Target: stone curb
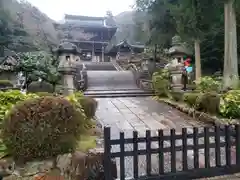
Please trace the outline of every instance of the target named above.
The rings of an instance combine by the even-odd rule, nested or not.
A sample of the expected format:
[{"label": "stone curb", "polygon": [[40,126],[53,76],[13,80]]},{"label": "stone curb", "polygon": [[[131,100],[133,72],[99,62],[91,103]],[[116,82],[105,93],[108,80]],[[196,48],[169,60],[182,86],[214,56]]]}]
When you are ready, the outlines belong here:
[{"label": "stone curb", "polygon": [[[214,116],[212,116],[204,112],[196,111],[198,110],[193,110],[192,108],[182,105],[180,105],[176,102],[170,100],[164,99],[160,99],[157,101],[163,102],[174,108],[175,108],[191,117],[195,118],[200,121],[214,126],[216,125],[221,127],[219,128],[224,128],[224,126],[229,124],[230,123],[224,123],[223,120],[225,119],[219,119],[218,117]],[[231,124],[235,124],[233,123],[232,123]]]},{"label": "stone curb", "polygon": [[[225,126],[228,125],[233,125],[231,126],[230,127],[230,131],[232,135],[233,139],[235,136],[236,130],[234,125],[238,123],[235,120],[235,123],[224,123],[223,120],[225,119],[219,119],[218,117],[209,115],[209,114],[202,112],[194,110],[191,110],[191,108],[184,106],[184,107],[179,105],[178,103],[170,100],[164,99],[159,99],[159,101],[165,103],[174,108],[178,109],[179,111],[184,113],[193,118],[195,118],[201,122],[205,123],[212,126],[219,126],[221,131],[225,132]],[[226,118],[225,120],[227,120]]]}]

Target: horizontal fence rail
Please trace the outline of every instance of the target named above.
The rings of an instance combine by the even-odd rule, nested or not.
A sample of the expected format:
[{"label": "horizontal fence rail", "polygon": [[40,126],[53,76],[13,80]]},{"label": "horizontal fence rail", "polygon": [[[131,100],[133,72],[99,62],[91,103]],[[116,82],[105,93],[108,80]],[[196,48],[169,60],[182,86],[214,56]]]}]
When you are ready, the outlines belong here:
[{"label": "horizontal fence rail", "polygon": [[[209,177],[240,172],[240,126],[238,125],[233,126],[225,126],[223,129],[218,126],[212,127],[205,127],[201,129],[196,127],[195,126],[190,133],[187,128],[183,128],[180,133],[176,133],[176,129],[171,129],[168,133],[162,130],[158,130],[157,135],[152,136],[151,131],[147,130],[145,137],[139,137],[138,131],[133,131],[132,138],[126,138],[124,132],[120,132],[120,139],[111,139],[111,130],[108,126],[104,128],[104,145],[105,149],[104,156],[104,169],[111,169],[110,164],[112,158],[119,158],[120,163],[120,179],[122,180],[126,179],[125,174],[126,167],[125,166],[125,157],[132,157],[133,161],[133,179],[149,179],[153,180],[158,179],[189,179]],[[138,158],[143,155],[146,156],[146,175],[139,176],[139,165]],[[158,158],[158,173],[152,174],[152,154],[156,154]],[[166,153],[170,153],[170,171],[165,171],[165,162],[164,157]],[[112,171],[104,171],[106,180],[110,180]],[[176,154],[180,152],[181,154],[181,167],[179,168],[176,163],[180,161]],[[120,147],[119,151],[115,152],[110,151],[112,147],[117,145]],[[192,153],[192,161],[193,166],[189,168],[190,150]],[[125,151],[125,145],[132,144],[132,149]],[[145,149],[139,148],[140,143],[145,143]],[[153,147],[153,143],[157,143],[157,146]]]}]

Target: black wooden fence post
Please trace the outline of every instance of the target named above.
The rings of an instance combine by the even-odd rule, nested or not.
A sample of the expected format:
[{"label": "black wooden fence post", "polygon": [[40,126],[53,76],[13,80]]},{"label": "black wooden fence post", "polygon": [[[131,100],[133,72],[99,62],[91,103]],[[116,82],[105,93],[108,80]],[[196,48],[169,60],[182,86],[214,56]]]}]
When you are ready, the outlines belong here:
[{"label": "black wooden fence post", "polygon": [[105,180],[112,180],[111,163],[111,151],[110,136],[111,132],[110,131],[110,127],[104,127],[104,172]]},{"label": "black wooden fence post", "polygon": [[[235,131],[232,131],[231,126],[225,126],[225,131],[221,130],[220,126],[210,127],[204,127],[204,131],[198,127],[194,127],[192,133],[188,132],[186,127],[182,129],[182,134],[175,133],[175,129],[171,129],[170,134],[164,134],[162,130],[158,130],[158,135],[151,135],[151,131],[147,130],[145,137],[139,137],[137,131],[133,131],[133,138],[125,137],[124,132],[120,132],[120,138],[115,139],[111,139],[111,134],[109,126],[104,128],[104,145],[105,149],[104,154],[104,180],[113,180],[117,177],[116,169],[112,171],[112,158],[119,158],[120,180],[126,180],[125,171],[129,172],[129,169],[126,169],[125,164],[125,157],[133,157],[133,173],[134,179],[143,179],[148,180],[153,179],[193,179],[211,177],[226,174],[238,173],[240,166],[240,125],[235,125]],[[152,154],[158,154],[159,166],[159,174],[152,174],[151,157]],[[146,176],[139,175],[139,167],[138,160],[139,156],[143,156],[146,155]],[[165,172],[164,165],[165,165],[165,161],[164,157],[165,153],[171,153],[171,172]],[[188,169],[188,150],[193,151],[193,169]],[[180,151],[182,151],[182,170],[180,172],[177,165],[181,162],[176,153]],[[111,147],[116,145],[120,146],[120,150],[117,152],[111,152]],[[125,144],[132,144],[133,148],[132,150],[125,150]],[[146,149],[139,149],[139,143],[146,143]],[[210,157],[210,149],[215,149],[215,157]],[[159,144],[157,148],[151,146],[152,141]],[[202,157],[199,151],[200,149],[204,149],[204,156]],[[226,164],[221,163],[222,158],[226,159]],[[165,143],[170,144],[170,147],[164,147]],[[192,139],[193,143],[188,143],[188,139]],[[213,161],[215,161],[215,166],[210,166]],[[183,142],[180,144],[175,142],[179,140]],[[221,148],[225,148],[225,153],[222,152]],[[235,159],[236,157],[236,164],[232,163]],[[236,152],[233,150],[235,146]],[[202,162],[204,160],[204,165]]]},{"label": "black wooden fence post", "polygon": [[236,163],[239,167],[240,165],[240,125],[236,125],[235,127],[236,135]]}]

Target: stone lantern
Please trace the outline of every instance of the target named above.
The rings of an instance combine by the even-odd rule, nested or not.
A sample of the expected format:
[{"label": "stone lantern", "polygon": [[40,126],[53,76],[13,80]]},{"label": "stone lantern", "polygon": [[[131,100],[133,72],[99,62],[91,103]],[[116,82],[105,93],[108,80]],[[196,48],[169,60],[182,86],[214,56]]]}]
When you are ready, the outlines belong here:
[{"label": "stone lantern", "polygon": [[182,42],[180,36],[174,36],[172,39],[172,47],[169,49],[168,54],[169,54],[171,58],[171,62],[169,64],[168,68],[170,72],[172,90],[177,91],[182,90],[184,85],[183,86],[182,79],[182,75],[184,71],[184,56],[190,56],[192,55],[190,52]]},{"label": "stone lantern", "polygon": [[155,58],[143,58],[141,64],[142,69],[143,71],[147,71],[148,73],[153,74],[153,72],[154,72],[156,67],[156,63],[154,59]]},{"label": "stone lantern", "polygon": [[74,82],[74,77],[76,73],[77,69],[77,66],[78,62],[80,59],[78,55],[78,54],[82,53],[78,50],[77,46],[71,43],[67,42],[62,42],[55,51],[56,55],[57,54],[59,62],[58,70],[63,76],[63,81],[64,95],[68,95],[73,93],[75,91]]}]

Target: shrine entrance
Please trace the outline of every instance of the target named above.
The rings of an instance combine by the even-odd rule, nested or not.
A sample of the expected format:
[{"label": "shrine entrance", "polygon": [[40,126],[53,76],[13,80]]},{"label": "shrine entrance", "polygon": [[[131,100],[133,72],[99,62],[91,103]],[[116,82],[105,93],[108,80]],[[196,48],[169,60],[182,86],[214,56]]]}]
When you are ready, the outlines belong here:
[{"label": "shrine entrance", "polygon": [[[238,172],[240,165],[239,157],[236,152],[239,152],[240,148],[239,141],[231,141],[240,131],[240,126],[235,126],[236,130],[234,136],[228,127],[223,131],[218,127],[209,127],[204,124],[173,108],[162,102],[158,102],[152,99],[152,92],[144,91],[137,86],[134,74],[130,71],[118,70],[113,62],[105,63],[106,62],[87,64],[88,87],[84,93],[88,96],[94,97],[98,102],[98,108],[96,114],[96,120],[104,129],[104,169],[107,169],[104,175],[106,180],[112,179],[113,175],[121,180],[130,179],[144,179],[149,180],[166,179],[192,179],[196,178],[209,177]],[[117,169],[111,172],[111,161],[114,157]],[[115,70],[108,70],[109,67],[115,67]]]},{"label": "shrine entrance", "polygon": [[93,62],[85,64],[87,73],[88,80],[88,84],[87,87],[88,87],[84,93],[85,95],[95,97],[120,97],[145,96],[149,96],[153,95],[153,91],[147,91],[142,89],[137,86],[136,80],[132,71],[124,70],[119,70],[119,66],[118,68],[117,65],[112,62],[102,62],[100,63]]}]

